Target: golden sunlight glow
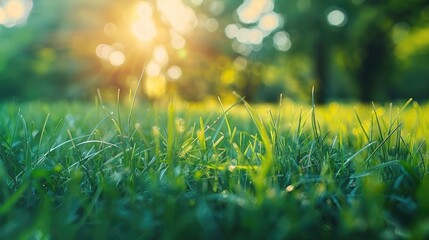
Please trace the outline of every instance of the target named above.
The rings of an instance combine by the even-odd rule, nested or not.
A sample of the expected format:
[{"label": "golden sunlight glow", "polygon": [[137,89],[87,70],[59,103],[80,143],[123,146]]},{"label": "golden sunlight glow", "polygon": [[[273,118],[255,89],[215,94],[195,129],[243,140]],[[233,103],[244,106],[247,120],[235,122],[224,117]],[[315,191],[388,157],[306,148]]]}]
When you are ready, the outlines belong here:
[{"label": "golden sunlight glow", "polygon": [[167,64],[169,60],[169,57],[166,48],[162,45],[158,45],[154,48],[153,55],[153,60],[157,62],[159,65],[163,66]]},{"label": "golden sunlight glow", "polygon": [[136,10],[137,14],[143,18],[152,18],[153,12],[152,6],[148,3],[143,1],[139,1],[136,6]]},{"label": "golden sunlight glow", "polygon": [[263,40],[263,33],[258,29],[251,29],[249,33],[249,37],[248,42],[252,44],[261,44]]},{"label": "golden sunlight glow", "polygon": [[181,35],[173,33],[171,37],[171,45],[174,49],[179,50],[185,47],[186,43],[186,41]]},{"label": "golden sunlight glow", "polygon": [[144,84],[144,88],[146,93],[149,98],[154,99],[160,98],[164,96],[166,92],[166,81],[165,77],[161,74],[161,75],[154,77],[148,77],[145,82]]},{"label": "golden sunlight glow", "polygon": [[0,7],[0,24],[4,25],[2,24],[6,23],[7,19],[7,15],[4,9]]},{"label": "golden sunlight glow", "polygon": [[204,25],[205,29],[209,32],[214,32],[219,28],[219,24],[217,20],[214,18],[208,18],[204,23]]},{"label": "golden sunlight glow", "polygon": [[122,51],[116,50],[112,52],[109,57],[109,62],[114,66],[122,66],[120,65],[124,64],[126,57],[125,59],[125,55]]},{"label": "golden sunlight glow", "polygon": [[132,33],[140,40],[144,42],[147,42],[152,40],[156,37],[157,33],[157,29],[155,24],[152,18],[153,14],[153,10],[152,6],[148,3],[144,1],[141,1],[136,4],[135,11],[137,14],[138,18],[132,25]]},{"label": "golden sunlight glow", "polygon": [[182,75],[182,69],[180,67],[176,66],[172,66],[168,69],[167,73],[169,77],[172,81],[178,80]]},{"label": "golden sunlight glow", "polygon": [[111,65],[116,67],[120,66],[125,63],[126,58],[125,54],[121,51],[122,45],[118,43],[116,43],[111,46],[106,44],[99,44],[96,48],[96,54],[99,58],[109,62]]},{"label": "golden sunlight glow", "polygon": [[147,64],[146,69],[146,74],[150,77],[154,77],[158,76],[161,72],[161,66],[157,63],[153,61],[151,61]]},{"label": "golden sunlight glow", "polygon": [[237,12],[241,22],[242,22],[246,24],[254,23],[258,21],[262,13],[268,9],[266,8],[273,8],[273,4],[272,0],[245,0],[243,4],[237,9]]},{"label": "golden sunlight glow", "polygon": [[191,8],[187,6],[180,0],[157,0],[157,6],[156,4],[158,10],[162,15],[165,21],[176,31],[181,34],[187,34],[197,26],[198,21],[195,13]]},{"label": "golden sunlight glow", "polygon": [[15,0],[14,0],[7,2],[5,5],[5,9],[9,18],[13,19],[14,20],[18,20],[24,18],[26,13],[26,8],[25,4],[21,1]]},{"label": "golden sunlight glow", "polygon": [[117,28],[116,24],[112,23],[107,23],[106,25],[105,23],[104,29],[104,33],[108,36],[112,36],[116,34],[117,32]]},{"label": "golden sunlight glow", "polygon": [[[153,52],[149,57],[146,67],[146,74],[148,79],[146,88],[149,94],[163,92],[153,89],[162,89],[160,82],[166,81],[166,76],[171,81],[176,81],[182,76],[182,69],[176,66],[168,66],[170,59],[170,54],[167,49],[177,50],[177,56],[182,57],[183,53],[186,53],[185,48],[186,42],[185,35],[189,33],[198,26],[198,20],[195,11],[183,3],[182,0],[161,0],[147,1],[141,0],[133,8],[134,17],[132,21],[132,34],[139,40],[146,43],[144,47],[147,53]],[[216,19],[210,19],[204,23],[207,31],[216,31],[219,25]],[[215,4],[215,11],[223,11],[222,4]],[[201,4],[203,0],[191,2],[195,5]],[[97,55],[105,57],[100,48]],[[105,30],[106,35],[111,31],[106,30],[107,24]],[[123,59],[118,57],[117,59]]]},{"label": "golden sunlight glow", "polygon": [[[283,18],[274,11],[274,0],[246,0],[238,7],[237,12],[241,24],[230,24],[225,27],[225,35],[229,38],[235,40],[232,46],[234,51],[244,56],[249,55],[252,51],[255,52],[261,50],[264,39],[277,29],[281,27],[283,23]],[[242,27],[242,24],[249,25]]]},{"label": "golden sunlight glow", "polygon": [[105,44],[99,44],[96,48],[96,54],[99,58],[104,59],[108,59],[110,55],[113,50],[112,49],[109,45]]},{"label": "golden sunlight glow", "polygon": [[8,0],[10,1],[6,1],[2,8],[1,6],[0,9],[0,24],[10,28],[15,26],[19,24],[25,23],[26,20],[32,8],[32,1],[30,0]]},{"label": "golden sunlight glow", "polygon": [[280,24],[280,16],[277,14],[273,12],[270,12],[270,13],[263,15],[260,19],[258,23],[259,28],[264,31],[268,31],[266,32],[272,31],[277,28]]},{"label": "golden sunlight glow", "polygon": [[150,41],[156,37],[157,31],[156,27],[152,19],[147,18],[149,19],[141,19],[135,22],[132,27],[132,31],[135,36],[140,40],[144,42],[146,42]]}]

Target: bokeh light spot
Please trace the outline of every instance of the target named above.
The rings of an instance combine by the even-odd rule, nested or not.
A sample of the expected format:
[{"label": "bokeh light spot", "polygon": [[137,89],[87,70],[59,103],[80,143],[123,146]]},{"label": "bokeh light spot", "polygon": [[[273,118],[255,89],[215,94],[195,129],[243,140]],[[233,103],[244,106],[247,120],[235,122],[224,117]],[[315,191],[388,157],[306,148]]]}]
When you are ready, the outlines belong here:
[{"label": "bokeh light spot", "polygon": [[240,27],[235,24],[230,24],[225,27],[225,33],[228,38],[232,39],[236,37],[239,29],[239,28]]},{"label": "bokeh light spot", "polygon": [[151,77],[155,77],[159,75],[161,71],[161,66],[157,63],[153,61],[152,61],[148,63],[146,67],[146,74]]},{"label": "bokeh light spot", "polygon": [[216,19],[212,18],[208,18],[205,22],[204,24],[205,28],[208,32],[214,32],[218,29],[219,25],[218,21]]},{"label": "bokeh light spot", "polygon": [[248,40],[250,44],[251,43],[257,45],[262,43],[264,37],[261,31],[257,29],[251,29],[249,32],[249,36]]},{"label": "bokeh light spot", "polygon": [[244,43],[248,42],[250,33],[250,30],[246,28],[240,28],[237,33],[237,36],[236,37],[239,42]]},{"label": "bokeh light spot", "polygon": [[330,11],[327,16],[327,20],[329,24],[333,26],[340,27],[345,25],[347,19],[345,14],[342,10],[336,9],[331,11]]},{"label": "bokeh light spot", "polygon": [[182,69],[179,67],[174,65],[170,67],[167,71],[167,73],[169,77],[172,81],[175,81],[179,79],[182,75]]},{"label": "bokeh light spot", "polygon": [[169,60],[169,56],[166,49],[163,45],[157,45],[154,49],[153,54],[153,58],[158,64],[162,66],[167,64]]},{"label": "bokeh light spot", "polygon": [[287,51],[291,48],[292,44],[289,37],[288,33],[284,31],[281,31],[274,34],[273,39],[274,48],[280,51]]},{"label": "bokeh light spot", "polygon": [[183,4],[181,0],[157,0],[157,8],[162,15],[164,19],[173,29],[179,33],[183,34],[187,34],[197,26],[198,20],[194,11],[189,7]]},{"label": "bokeh light spot", "polygon": [[114,51],[111,46],[110,46],[106,44],[99,44],[96,48],[96,55],[100,58],[105,60],[109,59],[110,54]]},{"label": "bokeh light spot", "polygon": [[157,31],[156,27],[154,23],[151,19],[140,19],[133,24],[132,29],[133,34],[140,40],[144,42],[147,42],[155,38]]},{"label": "bokeh light spot", "polygon": [[258,27],[259,26],[261,30],[269,32],[272,31],[280,26],[280,16],[277,14],[273,12],[266,14],[261,17],[258,23]]},{"label": "bokeh light spot", "polygon": [[181,35],[177,34],[172,34],[171,39],[171,45],[174,49],[179,50],[185,47],[186,43],[186,41]]},{"label": "bokeh light spot", "polygon": [[242,43],[238,41],[234,41],[232,44],[232,49],[236,52],[244,56],[248,56],[252,51],[251,47],[249,45],[245,44]]},{"label": "bokeh light spot", "polygon": [[234,66],[237,70],[241,71],[245,70],[247,66],[247,62],[246,58],[242,57],[237,57],[234,61]]},{"label": "bokeh light spot", "polygon": [[195,4],[193,5],[198,6],[202,4],[203,0],[190,0],[192,4]]},{"label": "bokeh light spot", "polygon": [[212,1],[208,6],[209,11],[214,15],[218,15],[222,14],[225,8],[225,6],[223,2],[219,1]]},{"label": "bokeh light spot", "polygon": [[118,67],[116,66],[120,66],[125,63],[126,58],[124,53],[120,51],[116,50],[112,52],[109,57],[109,61],[112,65]]},{"label": "bokeh light spot", "polygon": [[237,12],[241,22],[246,23],[244,24],[249,24],[257,22],[261,15],[267,8],[267,5],[272,1],[266,0],[245,0],[243,4],[238,7]]},{"label": "bokeh light spot", "polygon": [[26,8],[25,4],[21,1],[17,0],[13,0],[8,2],[5,4],[5,9],[8,16],[10,18],[14,20],[19,20],[25,17],[26,12]]},{"label": "bokeh light spot", "polygon": [[32,8],[32,1],[30,0],[10,0],[8,1],[3,1],[2,7],[0,7],[0,24],[6,27],[11,28],[21,24],[25,23],[30,12]]},{"label": "bokeh light spot", "polygon": [[152,6],[148,3],[144,1],[141,1],[137,3],[136,7],[136,11],[139,16],[143,18],[149,19],[152,18],[153,12]]},{"label": "bokeh light spot", "polygon": [[6,23],[7,19],[7,17],[6,13],[4,9],[0,7],[0,24],[2,24]]},{"label": "bokeh light spot", "polygon": [[107,23],[106,25],[105,23],[104,29],[104,33],[108,36],[114,36],[117,32],[117,26],[113,23]]}]

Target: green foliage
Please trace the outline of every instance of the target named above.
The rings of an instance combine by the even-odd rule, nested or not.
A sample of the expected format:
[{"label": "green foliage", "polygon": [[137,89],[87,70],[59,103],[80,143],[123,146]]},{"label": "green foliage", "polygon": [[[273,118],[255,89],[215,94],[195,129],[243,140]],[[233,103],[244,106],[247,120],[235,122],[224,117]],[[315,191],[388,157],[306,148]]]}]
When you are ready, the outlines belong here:
[{"label": "green foliage", "polygon": [[[183,99],[191,101],[202,101],[209,97],[228,96],[234,90],[251,102],[274,102],[280,93],[294,100],[308,101],[308,95],[304,90],[316,85],[317,103],[340,99],[357,99],[367,102],[409,98],[423,100],[427,98],[428,86],[426,78],[428,53],[429,5],[424,0],[414,0],[410,2],[394,1],[383,3],[376,1],[318,1],[304,0],[274,1],[273,11],[281,16],[282,22],[274,31],[263,32],[263,43],[254,45],[227,37],[224,29],[232,24],[238,29],[257,29],[258,22],[246,23],[240,22],[237,11],[244,1],[201,1],[182,1],[194,10],[198,19],[198,26],[190,33],[182,35],[185,47],[177,49],[171,45],[174,35],[170,30],[170,25],[155,7],[153,14],[158,34],[152,42],[140,42],[132,30],[137,1],[90,1],[76,0],[72,2],[41,0],[33,2],[34,6],[25,25],[8,28],[1,25],[0,34],[0,99],[89,99],[96,93],[95,89],[124,90],[134,89],[142,68],[151,61],[154,49],[161,46],[168,54],[168,64],[159,71],[168,79],[157,78],[150,80],[161,86],[158,94],[145,93],[148,98],[158,99],[166,96],[165,92],[174,92]],[[346,18],[344,23],[337,26],[328,23],[327,15],[334,9],[341,10]],[[120,56],[124,55],[125,61],[119,66],[110,63],[111,59],[99,54],[104,45],[105,52],[117,50]],[[290,46],[282,52],[274,46],[276,32],[281,32]],[[182,73],[179,79],[168,78],[167,73],[170,66],[180,67]],[[208,31],[207,25],[211,20],[217,30]],[[148,4],[156,5],[156,0],[146,0]]]},{"label": "green foliage", "polygon": [[356,238],[361,237],[383,239],[412,238],[427,238],[428,206],[427,190],[428,186],[427,150],[428,106],[408,106],[411,101],[397,108],[393,106],[351,106],[334,104],[323,107],[303,107],[284,101],[278,106],[251,106],[241,98],[232,106],[200,106],[174,101],[149,105],[131,98],[129,103],[104,104],[101,94],[94,104],[33,102],[24,104],[9,103],[0,105],[0,200],[0,237],[7,239],[55,239],[94,238],[98,239],[221,238],[231,239],[292,238],[309,239]]}]

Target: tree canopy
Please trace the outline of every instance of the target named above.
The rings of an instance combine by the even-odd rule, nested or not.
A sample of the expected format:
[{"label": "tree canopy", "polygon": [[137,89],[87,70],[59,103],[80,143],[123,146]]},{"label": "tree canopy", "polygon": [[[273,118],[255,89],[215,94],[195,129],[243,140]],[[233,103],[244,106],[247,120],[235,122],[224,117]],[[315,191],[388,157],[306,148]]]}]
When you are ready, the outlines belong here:
[{"label": "tree canopy", "polygon": [[413,97],[417,99],[426,99],[429,88],[426,62],[429,58],[429,4],[424,0],[400,1],[353,0],[337,1],[292,0],[288,1],[258,0],[231,1],[183,0],[110,1],[96,0],[88,1],[78,0],[71,2],[47,0],[6,0],[0,6],[0,95],[2,99],[18,98],[25,99],[92,98],[96,88],[128,91],[136,86],[143,68],[145,72],[142,86],[144,96],[153,100],[163,98],[172,92],[187,100],[199,101],[212,97],[229,97],[234,90],[251,101],[275,101],[280,93],[297,101],[308,100],[311,87],[316,86],[318,103],[341,99],[367,101],[376,100],[381,101]]}]

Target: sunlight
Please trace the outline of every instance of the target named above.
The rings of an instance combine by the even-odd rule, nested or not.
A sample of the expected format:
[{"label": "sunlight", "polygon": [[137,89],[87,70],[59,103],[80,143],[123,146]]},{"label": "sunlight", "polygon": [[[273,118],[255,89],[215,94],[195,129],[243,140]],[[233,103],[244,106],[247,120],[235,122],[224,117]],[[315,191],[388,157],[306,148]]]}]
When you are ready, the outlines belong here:
[{"label": "sunlight", "polygon": [[112,65],[117,67],[118,66],[122,66],[120,65],[124,64],[126,57],[125,59],[125,54],[121,51],[116,50],[112,52],[109,57],[109,61]]},{"label": "sunlight", "polygon": [[116,24],[112,23],[107,23],[106,25],[105,23],[104,29],[104,33],[108,36],[114,36],[117,32],[117,28]]},{"label": "sunlight", "polygon": [[183,4],[181,0],[157,0],[157,7],[158,11],[162,14],[165,21],[176,31],[181,34],[187,34],[197,26],[198,21],[195,12],[189,7]]},{"label": "sunlight", "polygon": [[108,62],[113,66],[117,67],[122,65],[125,63],[126,57],[124,53],[119,49],[123,48],[122,44],[118,43],[116,43],[112,45],[103,44],[99,44],[96,48],[96,54],[99,58],[104,60]]},{"label": "sunlight", "polygon": [[283,25],[283,20],[282,16],[274,12],[274,0],[245,0],[238,8],[236,12],[241,23],[249,26],[242,27],[237,24],[230,24],[226,26],[224,30],[227,37],[234,40],[232,47],[234,51],[244,56],[248,55],[252,52],[260,51],[263,47],[263,43],[264,39],[277,29]]},{"label": "sunlight", "polygon": [[132,31],[135,36],[140,40],[144,42],[147,42],[152,40],[156,37],[157,31],[156,27],[152,19],[147,18],[149,19],[141,19],[135,22],[132,27]]},{"label": "sunlight", "polygon": [[[158,88],[153,79],[163,82],[158,79],[165,79],[164,74],[173,81],[178,80],[182,74],[182,70],[176,66],[172,66],[168,68],[170,57],[169,49],[180,50],[176,52],[179,57],[185,47],[186,43],[185,35],[195,29],[198,24],[198,20],[195,11],[183,3],[182,0],[157,0],[152,3],[148,1],[141,1],[136,4],[134,8],[135,19],[132,23],[132,33],[138,40],[149,44],[144,46],[145,52],[153,52],[149,57],[146,67],[146,75],[151,79],[146,88],[147,91],[158,92],[152,89]],[[207,19],[204,23],[206,30],[210,32],[216,31],[219,25],[216,19]],[[214,10],[223,9],[221,4],[214,4]],[[199,5],[203,1],[193,1],[193,5]]]},{"label": "sunlight", "polygon": [[151,61],[147,64],[146,69],[146,74],[150,77],[154,77],[158,76],[161,72],[161,66],[157,63],[153,61]]},{"label": "sunlight", "polygon": [[204,25],[205,29],[209,32],[214,32],[218,30],[219,26],[219,25],[218,21],[214,18],[208,18],[204,23]]},{"label": "sunlight", "polygon": [[6,27],[10,28],[20,24],[24,24],[25,23],[30,12],[32,8],[33,4],[31,0],[9,0],[11,1],[6,1],[2,7],[0,7],[0,24]]},{"label": "sunlight", "polygon": [[5,6],[5,9],[9,17],[13,20],[18,20],[24,17],[24,16],[26,12],[26,8],[23,2],[14,0],[13,1],[9,1]]},{"label": "sunlight", "polygon": [[144,42],[147,42],[153,40],[156,36],[157,32],[157,28],[152,18],[153,13],[153,9],[151,5],[149,3],[142,1],[141,1],[136,4],[135,8],[135,12],[137,13],[138,18],[132,25],[132,31],[135,36],[140,40]]},{"label": "sunlight", "polygon": [[213,1],[209,4],[208,8],[210,12],[214,15],[219,15],[223,13],[225,9],[225,4],[221,1]]},{"label": "sunlight", "polygon": [[172,80],[170,81],[175,81],[179,79],[182,75],[182,69],[180,67],[173,65],[175,66],[171,66],[168,70],[167,73],[169,77]]},{"label": "sunlight", "polygon": [[171,38],[171,45],[174,49],[179,50],[185,47],[186,43],[186,40],[180,35],[173,32],[172,31]]},{"label": "sunlight", "polygon": [[236,37],[239,29],[239,26],[236,24],[230,24],[225,27],[225,33],[228,38],[232,39]]},{"label": "sunlight", "polygon": [[0,23],[1,25],[5,24],[8,18],[7,15],[6,11],[2,8],[0,6]]},{"label": "sunlight", "polygon": [[156,62],[162,66],[166,65],[168,63],[169,59],[169,57],[166,49],[163,45],[159,45],[155,47],[153,53],[153,58]]},{"label": "sunlight", "polygon": [[237,12],[241,22],[248,24],[254,23],[258,21],[260,18],[263,12],[265,12],[267,9],[272,10],[273,8],[273,2],[269,0],[246,0],[237,10]]},{"label": "sunlight", "polygon": [[136,11],[138,14],[139,15],[144,18],[151,18],[153,14],[153,10],[151,5],[149,3],[142,1],[141,1],[136,4]]},{"label": "sunlight", "polygon": [[263,15],[260,19],[258,23],[259,28],[264,31],[268,31],[267,32],[275,30],[280,24],[280,16],[277,14],[273,12],[270,12],[270,13]]},{"label": "sunlight", "polygon": [[165,78],[162,74],[155,77],[148,77],[144,84],[145,91],[149,98],[153,99],[157,99],[162,97],[165,95],[166,91],[166,80]]}]

